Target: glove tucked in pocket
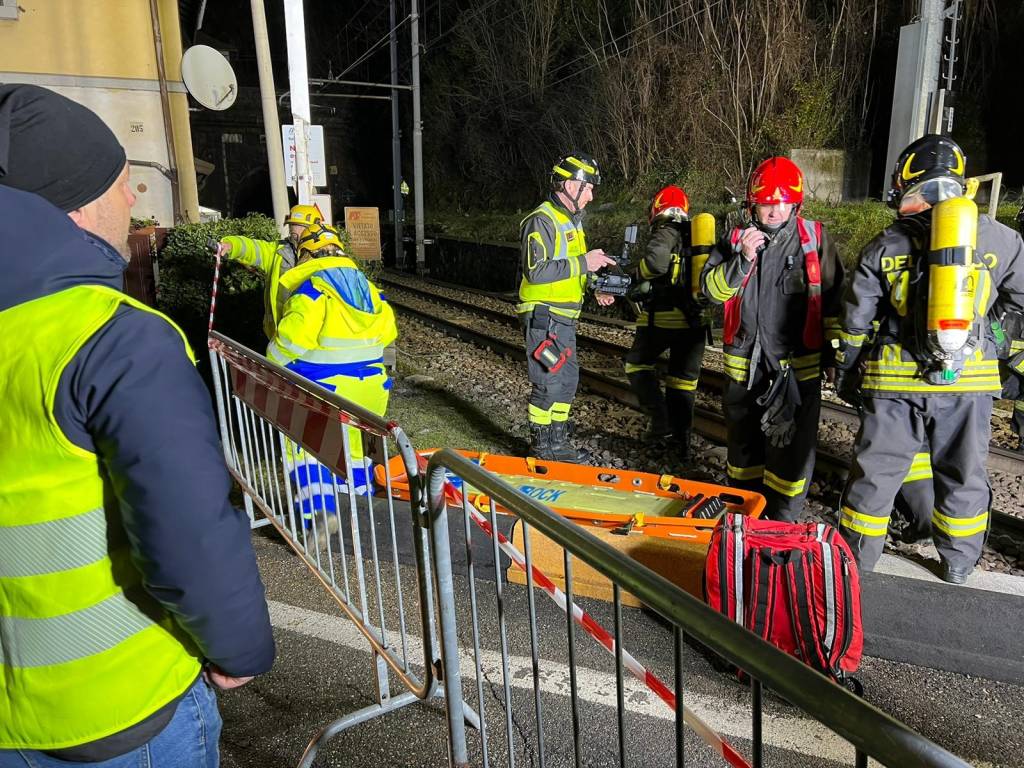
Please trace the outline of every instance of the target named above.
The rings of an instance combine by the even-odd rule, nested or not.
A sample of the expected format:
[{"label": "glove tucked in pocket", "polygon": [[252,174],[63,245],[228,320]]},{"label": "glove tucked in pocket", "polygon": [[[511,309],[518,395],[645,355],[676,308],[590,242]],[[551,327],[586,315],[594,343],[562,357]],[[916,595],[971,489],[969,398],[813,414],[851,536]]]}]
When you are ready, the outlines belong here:
[{"label": "glove tucked in pocket", "polygon": [[796,429],[796,409],[802,403],[797,382],[791,368],[787,367],[778,373],[767,391],[755,401],[766,409],[761,420],[761,427],[772,446],[779,448],[789,445],[795,435]]}]

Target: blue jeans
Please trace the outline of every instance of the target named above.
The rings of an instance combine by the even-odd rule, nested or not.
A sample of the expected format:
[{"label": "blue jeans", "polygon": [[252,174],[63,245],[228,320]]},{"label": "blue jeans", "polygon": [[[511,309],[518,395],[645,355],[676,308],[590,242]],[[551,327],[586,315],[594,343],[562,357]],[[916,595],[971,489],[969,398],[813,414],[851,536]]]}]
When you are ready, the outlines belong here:
[{"label": "blue jeans", "polygon": [[52,757],[37,751],[21,750],[0,750],[0,768],[73,768],[77,766],[96,768],[219,768],[219,740],[222,722],[217,706],[215,694],[201,676],[179,702],[173,718],[163,730],[146,744],[130,752],[112,759],[99,762],[73,763]]}]

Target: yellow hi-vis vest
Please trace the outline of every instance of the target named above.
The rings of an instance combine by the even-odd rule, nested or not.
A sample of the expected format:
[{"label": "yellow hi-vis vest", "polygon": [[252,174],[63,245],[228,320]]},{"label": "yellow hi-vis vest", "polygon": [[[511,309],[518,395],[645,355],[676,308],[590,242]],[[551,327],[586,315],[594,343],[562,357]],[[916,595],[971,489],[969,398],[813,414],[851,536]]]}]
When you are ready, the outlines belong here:
[{"label": "yellow hi-vis vest", "polygon": [[[379,364],[383,374],[383,348],[397,338],[397,327],[393,310],[371,282],[361,280],[359,266],[347,257],[325,257],[310,260],[289,270],[281,280],[281,292],[288,295],[275,334],[268,347],[268,358],[283,366],[299,360],[307,365],[302,374],[317,381],[334,375],[349,375],[360,377],[359,366]],[[360,295],[346,295],[350,291],[359,291]]]},{"label": "yellow hi-vis vest", "polygon": [[261,241],[239,236],[226,236],[223,241],[231,244],[232,249],[228,259],[258,270],[264,274],[264,313],[263,328],[268,339],[273,339],[276,329],[276,325],[282,315],[282,308],[287,296],[280,288],[281,276],[289,270],[282,270],[285,254],[293,250],[290,241]]},{"label": "yellow hi-vis vest", "polygon": [[[587,281],[587,272],[581,269],[580,273],[555,282],[538,284],[528,282],[525,272],[519,290],[520,303],[515,308],[519,314],[530,312],[539,304],[545,304],[556,314],[574,318],[579,316]],[[534,216],[545,216],[552,222],[555,232],[554,253],[549,255],[550,260],[575,259],[588,252],[583,228],[575,224],[572,218],[557,208],[549,201],[545,201],[523,220],[521,225]]]},{"label": "yellow hi-vis vest", "polygon": [[153,312],[120,292],[100,286],[78,286],[0,311],[0,399],[4,407],[3,436],[0,440],[0,748],[57,749],[83,744],[117,733],[145,719],[188,689],[200,672],[198,653],[185,633],[142,587],[142,576],[131,560],[130,549],[97,455],[72,443],[60,429],[52,408],[62,372],[85,343],[111,318],[122,303]]}]

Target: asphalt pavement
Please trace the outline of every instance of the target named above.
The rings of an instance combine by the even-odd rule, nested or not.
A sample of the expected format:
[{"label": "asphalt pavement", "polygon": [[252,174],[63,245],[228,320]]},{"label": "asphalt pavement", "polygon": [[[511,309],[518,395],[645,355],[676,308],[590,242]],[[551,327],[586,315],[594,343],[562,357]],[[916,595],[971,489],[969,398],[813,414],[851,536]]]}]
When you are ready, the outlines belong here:
[{"label": "asphalt pavement", "polygon": [[[541,725],[538,729],[526,589],[505,583],[500,618],[490,542],[476,534],[469,554],[455,546],[456,600],[464,694],[469,705],[484,714],[484,731],[469,729],[470,764],[485,765],[482,745],[486,737],[488,766],[575,766],[619,766],[613,658],[584,634],[575,638],[578,739],[574,735],[566,617],[546,596],[536,595]],[[367,642],[320,584],[277,535],[263,528],[252,537],[267,591],[278,647],[278,659],[272,672],[220,698],[225,722],[221,756],[225,768],[297,765],[311,737],[334,720],[377,702],[375,666]],[[1024,686],[870,657],[859,672],[867,700],[977,766],[1024,766]],[[316,766],[447,766],[446,719],[442,700],[410,705],[352,727],[331,740],[320,753]],[[407,649],[411,675],[423,677],[411,538],[399,512],[397,572],[389,548],[389,529],[383,516],[376,521],[382,577],[388,586],[367,591],[368,616],[385,616],[391,647]],[[685,647],[683,659],[685,704],[743,754],[749,754],[749,691],[732,676],[715,671],[702,655]],[[795,708],[767,693],[765,707],[766,766],[853,765],[853,748]],[[625,687],[626,765],[675,766],[673,712],[648,689],[629,679]],[[657,619],[638,609],[623,608],[623,645],[665,682],[672,685],[672,634]],[[684,734],[687,765],[716,766],[725,764],[690,728]],[[482,679],[479,689],[473,674],[473,630],[467,562],[474,565]],[[360,602],[351,554],[343,566],[335,554],[335,583],[358,606]],[[612,627],[610,605],[586,598],[580,602],[603,626]],[[407,632],[403,644],[397,628],[396,575],[401,578]],[[460,515],[452,515],[452,541],[464,542]],[[370,536],[363,534],[364,560],[371,561]],[[507,671],[501,666],[503,636],[509,659]],[[391,697],[404,691],[392,675]],[[1000,622],[1017,605],[1001,605]],[[539,754],[538,732],[543,735],[545,761]],[[506,718],[506,695],[512,703],[512,718]],[[963,614],[964,623],[978,620],[978,614]]]}]

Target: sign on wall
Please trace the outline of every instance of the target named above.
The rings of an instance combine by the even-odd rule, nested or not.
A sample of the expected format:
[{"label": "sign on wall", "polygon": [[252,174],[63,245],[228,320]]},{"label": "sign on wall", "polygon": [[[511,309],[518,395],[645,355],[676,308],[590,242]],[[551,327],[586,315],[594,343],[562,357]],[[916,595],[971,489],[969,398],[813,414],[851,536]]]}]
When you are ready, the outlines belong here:
[{"label": "sign on wall", "polygon": [[375,207],[345,207],[344,211],[345,219],[345,228],[349,235],[351,255],[364,260],[381,260],[379,209]]}]

